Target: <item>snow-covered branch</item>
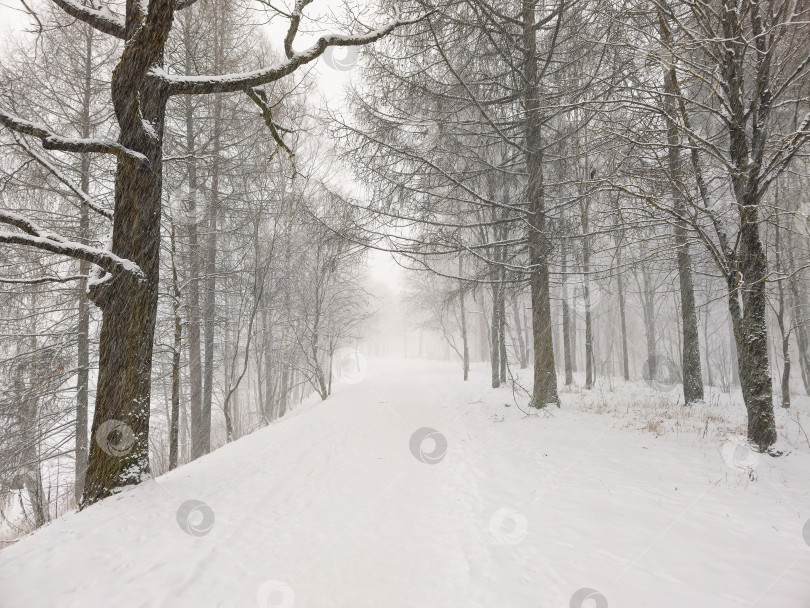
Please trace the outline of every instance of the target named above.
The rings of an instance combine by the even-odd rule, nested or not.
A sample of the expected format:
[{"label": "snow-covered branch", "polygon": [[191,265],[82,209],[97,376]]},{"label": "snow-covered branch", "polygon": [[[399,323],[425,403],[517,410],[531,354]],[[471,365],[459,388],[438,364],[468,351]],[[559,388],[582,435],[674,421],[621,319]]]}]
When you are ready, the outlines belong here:
[{"label": "snow-covered branch", "polygon": [[84,275],[71,275],[73,276],[61,277],[44,277],[28,279],[11,279],[0,277],[0,284],[15,284],[32,285],[54,283],[64,283],[76,280],[88,279],[88,277]]},{"label": "snow-covered branch", "polygon": [[113,71],[112,80],[112,100],[119,125],[130,125],[129,136],[137,136],[157,141],[158,135],[148,120],[144,120],[144,111],[141,92],[143,81],[151,66],[157,65],[172,26],[174,15],[174,0],[148,0],[148,5],[144,6],[138,3],[142,16],[138,18],[128,18],[127,26],[132,29],[117,65]]},{"label": "snow-covered branch", "polygon": [[112,154],[120,158],[131,158],[148,165],[148,159],[143,155],[110,140],[94,139],[68,138],[53,133],[46,127],[26,120],[0,109],[0,124],[16,132],[33,136],[41,139],[44,149],[80,153],[91,152]]},{"label": "snow-covered branch", "polygon": [[96,205],[88,193],[83,190],[65,175],[44,156],[31,148],[18,133],[13,132],[13,136],[18,145],[30,156],[44,167],[62,183],[67,187],[86,204],[88,208],[109,219],[113,217],[112,213]]},{"label": "snow-covered branch", "polygon": [[296,2],[292,13],[289,17],[290,19],[290,23],[287,34],[284,41],[285,54],[287,58],[292,58],[294,54],[292,46],[300,24],[300,22],[303,16],[303,9],[314,0],[296,0]]},{"label": "snow-covered branch", "polygon": [[261,109],[263,118],[275,141],[280,148],[287,152],[294,167],[294,154],[284,141],[272,117],[272,112],[267,100],[266,93],[261,89],[250,88],[245,91],[252,101]]},{"label": "snow-covered branch", "polygon": [[23,245],[89,262],[114,275],[126,274],[140,279],[144,276],[142,270],[132,261],[117,256],[111,252],[66,239],[41,227],[22,216],[8,211],[0,211],[0,223],[19,229],[23,234],[0,231],[0,243]]},{"label": "snow-covered branch", "polygon": [[[286,59],[266,68],[250,72],[222,75],[186,76],[170,74],[159,68],[153,68],[151,73],[168,84],[170,95],[186,95],[237,92],[261,86],[280,79],[292,73],[301,66],[313,61],[322,55],[329,46],[360,46],[377,41],[399,27],[413,23],[415,20],[404,21],[394,20],[385,26],[364,34],[351,36],[343,35],[327,35],[320,37],[313,46],[301,52],[291,51],[292,40],[288,41],[291,54]],[[284,46],[288,46],[286,38]]]},{"label": "snow-covered branch", "polygon": [[104,6],[96,8],[82,4],[74,0],[51,0],[58,6],[69,15],[83,22],[104,33],[124,40],[126,30],[123,18],[117,15]]}]

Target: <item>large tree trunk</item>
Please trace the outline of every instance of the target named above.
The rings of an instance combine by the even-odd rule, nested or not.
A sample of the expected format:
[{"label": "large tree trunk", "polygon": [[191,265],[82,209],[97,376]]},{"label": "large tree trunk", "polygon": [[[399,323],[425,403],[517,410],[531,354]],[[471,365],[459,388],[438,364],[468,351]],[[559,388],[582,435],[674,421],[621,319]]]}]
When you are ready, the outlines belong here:
[{"label": "large tree trunk", "polygon": [[540,90],[538,79],[537,40],[535,25],[537,0],[522,0],[522,13],[523,39],[525,57],[524,68],[525,81],[524,86],[526,161],[528,180],[527,194],[528,202],[528,239],[529,261],[531,266],[530,279],[534,352],[534,379],[531,406],[541,408],[553,403],[559,405],[554,357],[549,283],[549,261],[551,245],[547,232],[543,187],[543,160],[541,134],[542,119],[539,106]]},{"label": "large tree trunk", "polygon": [[766,291],[767,263],[760,237],[756,214],[756,205],[748,205],[741,210],[744,217],[740,243],[740,265],[742,285],[737,284],[730,290],[729,306],[734,322],[734,333],[737,350],[740,384],[748,413],[748,438],[764,451],[777,440],[773,408],[772,382],[768,352],[767,322],[766,318],[767,296]]},{"label": "large tree trunk", "polygon": [[[739,216],[738,254],[728,275],[730,312],[734,321],[734,334],[737,347],[741,389],[748,414],[748,439],[764,451],[777,440],[774,418],[772,384],[768,351],[767,308],[766,282],[768,273],[767,257],[761,240],[759,225],[759,208],[763,193],[762,173],[767,124],[773,100],[770,82],[770,53],[765,36],[762,32],[762,8],[756,4],[747,9],[730,5],[720,13],[723,35],[734,42],[732,50],[719,62],[720,76],[727,84],[726,92],[730,114],[725,121],[729,136],[730,178]],[[747,76],[739,55],[744,50],[736,43],[742,39],[741,24],[749,15],[759,60],[755,75],[756,110],[749,119],[744,108],[743,98]]]},{"label": "large tree trunk", "polygon": [[[157,86],[145,86],[140,93],[143,114],[154,128],[154,132],[145,131],[138,119],[121,122],[120,144],[147,156],[148,166],[128,157],[119,159],[116,177],[112,253],[136,263],[145,275],[144,280],[122,274],[108,281],[91,286],[91,297],[103,312],[99,348],[99,369],[90,454],[82,504],[89,505],[112,494],[122,487],[139,483],[149,475],[148,435],[149,431],[152,352],[158,300],[162,169],[162,137],[167,94]],[[130,93],[125,90],[116,93],[115,78],[113,95]]]},{"label": "large tree trunk", "polygon": [[[121,273],[91,285],[90,296],[102,312],[99,352],[99,370],[89,460],[82,502],[86,506],[114,493],[124,486],[137,484],[149,475],[149,430],[152,353],[158,301],[162,171],[162,142],[168,90],[158,81],[145,79],[146,70],[162,61],[163,49],[173,18],[173,3],[157,3],[150,7],[150,27],[147,40],[141,35],[139,44],[127,44],[112,78],[112,100],[120,129],[119,144],[146,157],[147,163],[130,156],[118,156],[115,185],[115,207],[111,249],[114,254],[137,264],[143,274]],[[138,19],[127,17],[127,39],[131,38],[138,25]]]},{"label": "large tree trunk", "polygon": [[[748,438],[764,450],[774,443],[776,439],[775,423],[773,417],[772,388],[767,349],[767,334],[763,334],[765,326],[765,301],[764,294],[751,293],[750,288],[747,294],[731,280],[729,287],[729,309],[731,314],[733,333],[736,345],[740,384],[748,415]],[[758,337],[755,332],[761,332]]]}]

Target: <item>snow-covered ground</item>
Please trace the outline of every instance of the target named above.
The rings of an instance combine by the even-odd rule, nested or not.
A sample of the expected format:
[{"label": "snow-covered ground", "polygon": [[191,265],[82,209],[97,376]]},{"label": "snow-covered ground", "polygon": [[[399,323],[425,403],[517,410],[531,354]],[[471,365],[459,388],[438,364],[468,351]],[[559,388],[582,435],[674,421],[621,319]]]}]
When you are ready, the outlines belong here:
[{"label": "snow-covered ground", "polygon": [[810,445],[800,425],[810,432],[810,404],[805,398],[789,412],[778,411],[783,457],[755,456],[723,438],[741,432],[742,406],[716,394],[703,406],[688,410],[642,385],[601,384],[593,391],[563,392],[563,407],[527,417],[522,396],[514,404],[511,388],[490,389],[483,367],[463,384],[457,364],[373,361],[360,383],[339,385],[328,402],[308,402],[278,422],[171,473],[79,513],[64,517],[0,552],[0,607],[190,607],[379,608],[714,607],[808,608],[810,600]]}]

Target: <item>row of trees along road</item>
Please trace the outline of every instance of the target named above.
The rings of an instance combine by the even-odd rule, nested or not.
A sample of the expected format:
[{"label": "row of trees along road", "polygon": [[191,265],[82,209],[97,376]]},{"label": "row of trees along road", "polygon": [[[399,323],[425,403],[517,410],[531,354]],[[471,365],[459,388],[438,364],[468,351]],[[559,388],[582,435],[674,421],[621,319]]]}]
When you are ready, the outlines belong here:
[{"label": "row of trees along road", "polygon": [[[675,274],[679,335],[679,366],[687,405],[704,398],[694,267],[706,278],[705,291],[721,280],[735,347],[739,381],[748,414],[748,439],[764,450],[776,441],[768,330],[768,285],[778,286],[784,374],[789,374],[789,334],[795,334],[806,388],[807,342],[801,292],[802,262],[785,263],[783,233],[794,233],[806,256],[806,211],[776,198],[778,184],[807,171],[804,147],[810,127],[806,4],[801,2],[623,2],[606,4],[584,0],[494,2],[438,2],[421,0],[407,4],[415,11],[433,11],[433,17],[392,35],[369,51],[371,77],[355,91],[352,116],[344,120],[342,132],[365,181],[377,189],[367,212],[389,220],[388,248],[408,255],[415,265],[461,281],[459,292],[492,284],[493,386],[500,382],[495,346],[506,290],[528,283],[532,316],[533,404],[538,407],[558,401],[551,320],[552,275],[561,283],[565,382],[572,382],[571,322],[567,290],[574,263],[582,284],[586,386],[593,386],[597,362],[592,291],[594,281],[612,282],[617,288],[625,378],[629,375],[624,284],[628,268],[635,269],[648,350],[644,373],[653,379],[670,365],[657,353],[656,313],[660,272]],[[766,237],[772,226],[779,261],[778,269],[769,267]],[[785,284],[793,285],[794,303],[788,307]],[[781,382],[789,400],[789,375]]]}]

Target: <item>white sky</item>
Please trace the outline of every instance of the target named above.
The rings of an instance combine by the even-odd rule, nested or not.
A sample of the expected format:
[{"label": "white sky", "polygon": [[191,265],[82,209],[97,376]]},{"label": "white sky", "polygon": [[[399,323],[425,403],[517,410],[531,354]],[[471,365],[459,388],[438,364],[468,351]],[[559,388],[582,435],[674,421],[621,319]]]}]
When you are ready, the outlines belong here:
[{"label": "white sky", "polygon": [[30,19],[23,11],[22,4],[17,0],[0,0],[0,41],[5,41],[9,35],[22,29]]}]

